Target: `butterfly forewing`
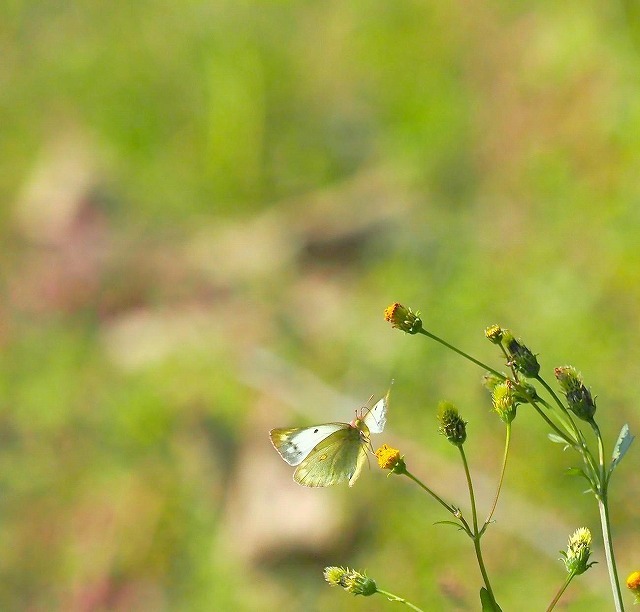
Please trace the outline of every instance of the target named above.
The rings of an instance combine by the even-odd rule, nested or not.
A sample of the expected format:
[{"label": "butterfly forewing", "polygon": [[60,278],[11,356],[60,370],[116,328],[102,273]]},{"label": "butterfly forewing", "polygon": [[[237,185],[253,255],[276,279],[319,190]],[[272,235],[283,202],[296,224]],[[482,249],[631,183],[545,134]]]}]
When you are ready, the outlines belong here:
[{"label": "butterfly forewing", "polygon": [[364,417],[364,421],[370,432],[375,434],[380,433],[385,429],[388,401],[388,393],[387,396],[381,399],[368,411]]},{"label": "butterfly forewing", "polygon": [[294,474],[294,479],[300,484],[311,487],[329,486],[348,480],[350,487],[356,481],[366,458],[366,449],[360,434],[360,430],[345,423],[345,428],[336,431],[318,444],[300,464]]},{"label": "butterfly forewing", "polygon": [[349,425],[335,422],[301,428],[277,428],[270,431],[270,438],[273,445],[282,457],[289,465],[296,466],[300,464],[311,452],[319,443],[339,430],[343,429]]}]

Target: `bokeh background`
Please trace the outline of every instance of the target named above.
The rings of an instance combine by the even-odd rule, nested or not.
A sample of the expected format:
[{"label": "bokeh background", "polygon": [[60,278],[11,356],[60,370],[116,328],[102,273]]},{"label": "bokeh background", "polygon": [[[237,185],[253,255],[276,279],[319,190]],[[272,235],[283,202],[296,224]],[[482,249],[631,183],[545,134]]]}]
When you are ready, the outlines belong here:
[{"label": "bokeh background", "polygon": [[[482,330],[494,322],[510,328],[538,354],[547,379],[556,365],[578,366],[598,398],[598,417],[610,449],[623,422],[640,429],[637,386],[640,374],[640,42],[636,3],[582,1],[340,1],[13,2],[0,7],[0,361],[0,610],[387,610],[383,598],[357,598],[322,583],[325,564],[365,568],[380,584],[429,610],[478,610],[479,577],[469,542],[453,528],[433,523],[447,518],[432,500],[401,478],[387,478],[373,463],[353,488],[309,489],[298,487],[268,441],[269,428],[352,418],[353,410],[394,383],[387,432],[377,440],[401,447],[412,470],[449,500],[467,509],[463,475],[454,450],[436,432],[435,408],[441,398],[455,402],[469,423],[467,451],[485,513],[497,478],[504,432],[479,381],[483,371],[433,343],[392,330],[382,319],[383,309],[396,299],[421,311],[427,328],[498,368],[504,367]],[[504,498],[484,542],[487,563],[503,610],[544,610],[565,575],[558,553],[575,527],[588,526],[594,532],[596,566],[563,598],[568,610],[603,610],[611,607],[596,506],[581,482],[562,474],[577,459],[546,440],[541,421],[524,409],[517,418]],[[634,448],[616,473],[611,494],[620,576],[638,568],[638,450]]]}]

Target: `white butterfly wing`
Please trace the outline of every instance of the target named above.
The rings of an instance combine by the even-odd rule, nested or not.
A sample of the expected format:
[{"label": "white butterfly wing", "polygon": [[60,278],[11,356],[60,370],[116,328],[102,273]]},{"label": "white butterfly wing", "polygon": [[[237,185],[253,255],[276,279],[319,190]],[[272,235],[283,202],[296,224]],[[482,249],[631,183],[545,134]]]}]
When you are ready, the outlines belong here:
[{"label": "white butterfly wing", "polygon": [[388,398],[389,394],[387,392],[387,395],[378,401],[364,417],[364,421],[370,432],[375,434],[382,433],[386,425],[388,402]]},{"label": "white butterfly wing", "polygon": [[278,428],[270,430],[270,438],[273,445],[278,452],[289,465],[296,466],[302,462],[319,443],[335,432],[341,429],[350,428],[348,424],[335,422],[301,428]]}]

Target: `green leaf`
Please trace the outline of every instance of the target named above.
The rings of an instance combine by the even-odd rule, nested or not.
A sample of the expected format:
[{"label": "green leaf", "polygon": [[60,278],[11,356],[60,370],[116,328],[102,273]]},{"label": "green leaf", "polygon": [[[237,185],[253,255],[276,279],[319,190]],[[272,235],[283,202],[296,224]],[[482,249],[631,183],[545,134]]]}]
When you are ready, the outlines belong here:
[{"label": "green leaf", "polygon": [[565,473],[570,476],[579,476],[585,478],[588,482],[590,486],[590,490],[594,492],[597,491],[597,488],[592,480],[583,469],[575,467],[569,467]]},{"label": "green leaf", "polygon": [[624,424],[621,430],[612,454],[612,460],[609,471],[610,474],[623,458],[634,439],[634,437],[631,433],[628,424]]},{"label": "green leaf", "polygon": [[482,612],[502,612],[501,608],[498,605],[493,599],[485,587],[482,587],[480,591],[480,596],[482,607]]},{"label": "green leaf", "polygon": [[439,521],[434,523],[434,525],[438,525],[443,524],[456,526],[459,530],[464,530],[464,526],[459,523],[455,521]]}]

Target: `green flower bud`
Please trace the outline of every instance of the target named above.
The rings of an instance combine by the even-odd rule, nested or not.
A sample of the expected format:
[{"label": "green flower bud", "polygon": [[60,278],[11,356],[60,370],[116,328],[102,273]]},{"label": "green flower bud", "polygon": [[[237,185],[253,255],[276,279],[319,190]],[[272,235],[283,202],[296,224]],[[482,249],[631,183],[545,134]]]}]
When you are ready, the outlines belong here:
[{"label": "green flower bud", "polygon": [[503,330],[502,340],[506,350],[509,355],[510,359],[509,365],[513,365],[520,373],[529,378],[534,378],[539,374],[540,366],[535,355],[521,341],[516,339],[508,330]]},{"label": "green flower bud", "polygon": [[439,432],[446,437],[449,442],[455,446],[460,446],[466,441],[466,423],[459,415],[457,408],[450,402],[442,401],[438,406],[438,410]]},{"label": "green flower bud", "polygon": [[514,391],[514,387],[512,382],[508,380],[495,386],[492,394],[493,408],[503,422],[507,424],[512,422],[516,415],[516,411],[517,403]]},{"label": "green flower bud", "polygon": [[502,328],[498,325],[493,325],[485,328],[485,335],[488,340],[494,344],[499,345],[502,341],[503,336],[503,332]]},{"label": "green flower bud", "polygon": [[348,568],[336,567],[325,567],[324,574],[325,579],[331,586],[339,586],[356,595],[370,596],[377,592],[377,586],[374,580],[366,576],[366,574]]},{"label": "green flower bud", "polygon": [[560,551],[566,568],[568,572],[574,575],[579,575],[583,573],[592,566],[596,562],[588,563],[591,552],[591,547],[592,537],[588,528],[578,528],[569,539],[568,543],[567,552]]},{"label": "green flower bud", "polygon": [[596,404],[589,389],[583,383],[582,375],[572,366],[555,367],[554,373],[562,389],[566,396],[568,406],[571,411],[582,420],[588,421],[592,421],[596,410]]}]

